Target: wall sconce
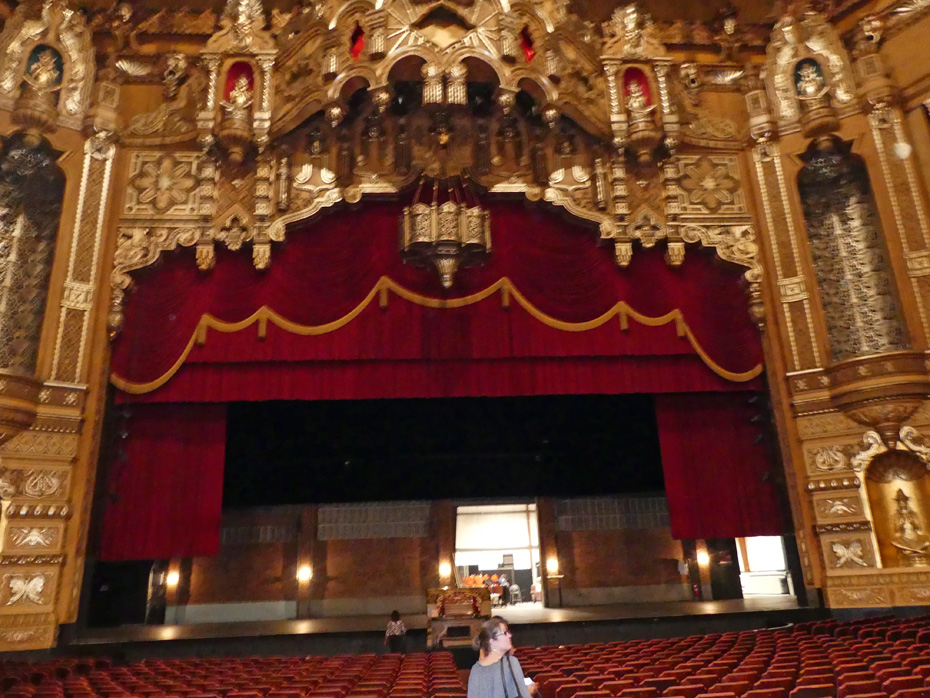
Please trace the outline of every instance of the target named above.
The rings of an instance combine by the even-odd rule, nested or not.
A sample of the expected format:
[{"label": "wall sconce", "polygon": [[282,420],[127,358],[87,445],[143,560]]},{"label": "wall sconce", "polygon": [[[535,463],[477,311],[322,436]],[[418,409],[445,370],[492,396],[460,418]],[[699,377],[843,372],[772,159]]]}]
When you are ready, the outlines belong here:
[{"label": "wall sconce", "polygon": [[439,566],[439,574],[441,579],[446,579],[452,576],[452,568],[450,562],[441,562]]},{"label": "wall sconce", "polygon": [[179,583],[180,579],[180,575],[178,571],[170,571],[166,577],[166,583],[169,588],[175,588]]},{"label": "wall sconce", "polygon": [[299,582],[304,583],[309,582],[312,578],[312,568],[308,565],[304,565],[299,568],[297,572],[297,578]]},{"label": "wall sconce", "polygon": [[546,566],[547,573],[550,575],[554,575],[558,574],[559,570],[559,566],[558,559],[554,557],[547,559]]},{"label": "wall sconce", "polygon": [[710,556],[706,551],[702,550],[697,552],[696,558],[699,566],[703,567],[707,567],[710,563]]}]

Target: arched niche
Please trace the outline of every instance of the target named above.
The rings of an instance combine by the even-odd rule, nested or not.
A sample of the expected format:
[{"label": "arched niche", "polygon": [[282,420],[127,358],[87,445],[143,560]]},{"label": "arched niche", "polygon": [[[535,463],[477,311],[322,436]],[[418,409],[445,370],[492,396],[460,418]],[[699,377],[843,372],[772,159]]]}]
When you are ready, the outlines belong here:
[{"label": "arched niche", "polygon": [[865,482],[866,492],[883,567],[930,566],[930,483],[930,475],[924,462],[914,453],[901,450],[889,450],[874,457],[867,468]]},{"label": "arched niche", "polygon": [[851,152],[850,145],[832,135],[815,139],[802,157],[804,164],[798,175],[798,185],[814,268],[828,332],[833,361],[838,362],[858,357],[908,348],[908,341],[879,217],[865,163],[859,156]]},{"label": "arched niche", "polygon": [[64,176],[56,162],[59,155],[44,139],[33,147],[22,134],[15,134],[3,140],[0,146],[0,368],[17,374],[30,376],[36,373],[39,345],[64,191]]}]

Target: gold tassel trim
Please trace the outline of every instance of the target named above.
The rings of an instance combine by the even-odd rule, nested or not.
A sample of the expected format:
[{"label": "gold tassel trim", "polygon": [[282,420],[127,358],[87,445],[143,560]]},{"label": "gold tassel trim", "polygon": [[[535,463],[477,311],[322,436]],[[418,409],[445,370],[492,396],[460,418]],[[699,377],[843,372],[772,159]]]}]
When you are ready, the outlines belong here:
[{"label": "gold tassel trim", "polygon": [[145,394],[162,387],[180,370],[194,346],[205,344],[208,328],[225,333],[235,333],[257,323],[259,336],[263,338],[269,321],[285,331],[301,336],[317,336],[338,330],[353,320],[377,297],[381,308],[386,308],[389,291],[407,301],[429,308],[460,308],[480,302],[497,293],[501,294],[503,308],[508,308],[511,297],[530,315],[549,327],[568,332],[582,332],[594,329],[617,317],[623,330],[628,330],[630,318],[643,325],[655,327],[674,322],[678,336],[688,341],[698,356],[715,374],[728,381],[740,383],[750,381],[762,373],[762,364],[758,365],[748,371],[739,373],[728,371],[713,360],[700,345],[687,324],[680,310],[676,309],[662,316],[652,317],[640,314],[622,300],[598,318],[583,322],[568,322],[559,320],[544,313],[529,302],[506,277],[478,293],[456,299],[439,299],[423,296],[400,286],[387,277],[381,277],[375,286],[357,306],[340,319],[323,325],[311,326],[291,322],[264,306],[244,320],[233,323],[224,322],[209,314],[203,314],[189,342],[175,363],[161,376],[152,381],[140,383],[130,381],[113,372],[110,381],[118,389],[130,394]]}]

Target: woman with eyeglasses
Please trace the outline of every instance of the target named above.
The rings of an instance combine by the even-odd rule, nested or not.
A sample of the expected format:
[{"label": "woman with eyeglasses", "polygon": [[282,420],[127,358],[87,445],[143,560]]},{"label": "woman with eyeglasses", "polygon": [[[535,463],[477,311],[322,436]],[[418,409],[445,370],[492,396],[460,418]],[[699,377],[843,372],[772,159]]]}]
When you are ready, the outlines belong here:
[{"label": "woman with eyeglasses", "polygon": [[484,623],[480,631],[473,641],[473,647],[479,651],[479,660],[471,669],[468,684],[467,698],[529,698],[536,693],[536,685],[529,679],[525,678],[519,661],[510,654],[513,648],[512,637],[508,624],[503,618],[495,616]]}]

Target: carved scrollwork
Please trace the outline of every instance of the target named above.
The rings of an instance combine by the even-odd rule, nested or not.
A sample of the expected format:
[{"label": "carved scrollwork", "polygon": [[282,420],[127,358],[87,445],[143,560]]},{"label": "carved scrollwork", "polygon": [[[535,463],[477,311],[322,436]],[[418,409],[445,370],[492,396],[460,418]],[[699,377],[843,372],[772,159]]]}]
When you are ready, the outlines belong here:
[{"label": "carved scrollwork", "polygon": [[164,83],[164,101],[151,111],[136,115],[129,122],[121,137],[123,142],[129,145],[167,144],[180,142],[194,138],[196,133],[194,114],[196,99],[205,87],[205,79],[200,71],[189,68],[187,58],[182,54],[170,54],[165,58]]},{"label": "carved scrollwork", "polygon": [[681,233],[683,241],[691,243],[699,243],[706,247],[714,247],[721,259],[749,268],[744,277],[751,283],[759,283],[762,278],[762,268],[759,258],[759,246],[752,226],[747,224],[742,225],[702,226],[690,224],[682,226]]},{"label": "carved scrollwork", "polygon": [[8,593],[4,605],[9,606],[20,604],[26,604],[43,605],[48,602],[47,579],[45,574],[12,574],[3,576],[8,586]]},{"label": "carved scrollwork", "polygon": [[123,324],[122,306],[126,291],[133,285],[129,272],[146,266],[157,260],[161,252],[175,249],[179,246],[190,247],[197,243],[201,233],[199,227],[187,226],[177,228],[159,227],[155,228],[135,227],[121,228],[114,259],[115,265],[111,277],[111,308],[108,317],[108,324],[111,334],[115,334]]},{"label": "carved scrollwork", "polygon": [[867,567],[872,566],[864,558],[864,553],[862,541],[854,540],[849,542],[834,541],[831,545],[831,549],[834,556],[834,566],[838,568],[850,566]]},{"label": "carved scrollwork", "polygon": [[60,531],[58,527],[10,527],[9,538],[12,544],[18,548],[47,548],[52,546]]},{"label": "carved scrollwork", "polygon": [[8,500],[14,497],[18,491],[19,484],[22,478],[22,471],[11,469],[0,466],[0,500]]},{"label": "carved scrollwork", "polygon": [[915,454],[926,464],[930,467],[930,445],[925,437],[923,437],[913,426],[903,426],[899,432],[900,438],[900,444]]},{"label": "carved scrollwork", "polygon": [[835,472],[849,468],[849,459],[843,448],[838,446],[829,446],[824,448],[816,449],[813,453],[813,463],[816,470],[820,472]]},{"label": "carved scrollwork", "polygon": [[44,470],[30,470],[25,472],[22,484],[22,494],[31,498],[45,498],[55,496],[61,492],[65,479],[64,473],[58,471]]},{"label": "carved scrollwork", "polygon": [[876,455],[886,452],[888,448],[883,442],[881,437],[876,431],[867,431],[862,438],[863,448],[850,458],[850,464],[855,472],[862,472]]},{"label": "carved scrollwork", "polygon": [[735,144],[739,144],[741,140],[740,129],[734,121],[725,117],[713,114],[707,109],[694,108],[687,111],[686,124],[683,137],[686,141],[700,145],[704,144],[717,146],[724,145],[731,147]]}]

